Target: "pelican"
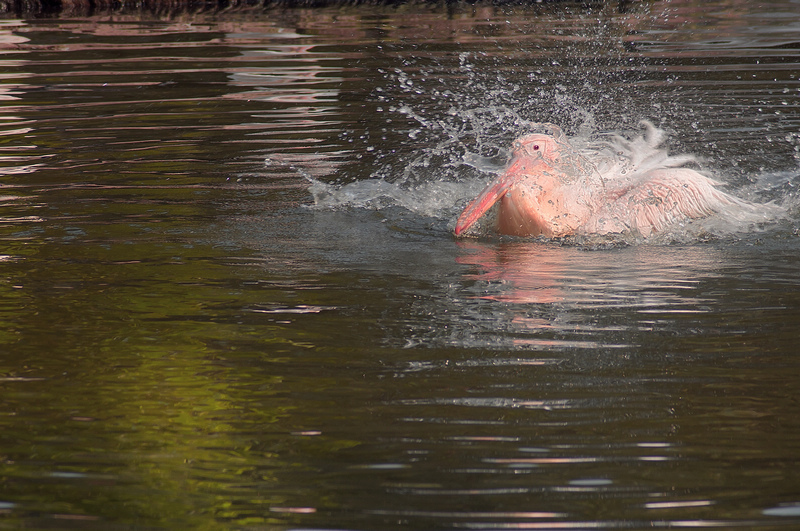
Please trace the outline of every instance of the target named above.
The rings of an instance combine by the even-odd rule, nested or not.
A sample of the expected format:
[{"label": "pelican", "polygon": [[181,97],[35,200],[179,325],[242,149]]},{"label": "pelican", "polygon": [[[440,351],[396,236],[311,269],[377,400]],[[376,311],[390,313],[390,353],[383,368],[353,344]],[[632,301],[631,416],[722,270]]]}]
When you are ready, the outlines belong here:
[{"label": "pelican", "polygon": [[464,235],[498,200],[497,229],[502,235],[560,237],[578,234],[610,234],[627,233],[646,238],[677,223],[709,216],[729,205],[750,205],[718,189],[720,183],[684,165],[693,160],[692,156],[669,156],[665,150],[658,147],[663,139],[663,133],[648,122],[644,122],[646,133],[632,142],[617,136],[599,146],[576,149],[557,126],[544,123],[547,133],[528,134],[517,139],[513,144],[511,158],[507,166],[464,210],[458,218],[454,231],[456,236]]}]

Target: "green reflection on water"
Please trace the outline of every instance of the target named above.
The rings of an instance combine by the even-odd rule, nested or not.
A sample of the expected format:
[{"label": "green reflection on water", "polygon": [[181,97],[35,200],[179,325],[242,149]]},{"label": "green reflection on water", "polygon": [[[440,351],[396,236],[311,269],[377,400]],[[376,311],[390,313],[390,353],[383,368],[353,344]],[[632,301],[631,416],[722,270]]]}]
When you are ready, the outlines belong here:
[{"label": "green reflection on water", "polygon": [[[259,314],[251,309],[291,307],[286,287],[271,289],[268,275],[261,270],[256,280],[237,278],[224,249],[189,238],[195,219],[207,220],[208,205],[161,200],[154,208],[164,213],[156,216],[142,194],[133,201],[97,200],[89,194],[70,194],[60,198],[51,193],[50,210],[78,204],[69,215],[56,216],[28,227],[4,225],[5,251],[11,258],[0,263],[1,372],[4,378],[3,413],[0,422],[6,499],[13,499],[22,515],[83,515],[110,521],[179,527],[214,528],[213,520],[235,519],[241,523],[265,523],[270,511],[256,509],[284,502],[274,489],[273,470],[282,466],[272,449],[253,449],[254,442],[277,430],[275,423],[293,413],[292,400],[275,389],[284,378],[270,369],[283,358],[315,346],[308,332],[290,329],[294,316]],[[313,293],[302,304],[314,304]]]}]

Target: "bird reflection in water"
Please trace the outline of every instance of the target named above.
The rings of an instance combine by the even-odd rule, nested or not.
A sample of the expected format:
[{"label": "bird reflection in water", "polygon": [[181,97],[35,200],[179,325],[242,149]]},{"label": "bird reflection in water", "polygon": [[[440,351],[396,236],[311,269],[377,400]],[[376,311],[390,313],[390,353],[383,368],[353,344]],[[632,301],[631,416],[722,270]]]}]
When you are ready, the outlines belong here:
[{"label": "bird reflection in water", "polygon": [[480,298],[505,302],[524,303],[552,303],[563,301],[565,297],[562,285],[564,270],[564,257],[559,248],[531,242],[517,242],[494,244],[487,244],[477,241],[462,240],[456,243],[465,252],[457,258],[457,263],[475,266],[476,272],[466,274],[464,278],[484,282],[486,286]]}]

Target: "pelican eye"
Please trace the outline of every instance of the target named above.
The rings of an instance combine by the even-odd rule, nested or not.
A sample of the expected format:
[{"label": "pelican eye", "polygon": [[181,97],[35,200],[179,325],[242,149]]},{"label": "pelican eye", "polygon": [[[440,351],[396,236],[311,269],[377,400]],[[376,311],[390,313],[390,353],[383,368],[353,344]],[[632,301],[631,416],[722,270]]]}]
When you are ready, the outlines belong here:
[{"label": "pelican eye", "polygon": [[540,148],[541,147],[537,144],[536,144],[532,146],[532,148],[534,151],[538,151]]}]

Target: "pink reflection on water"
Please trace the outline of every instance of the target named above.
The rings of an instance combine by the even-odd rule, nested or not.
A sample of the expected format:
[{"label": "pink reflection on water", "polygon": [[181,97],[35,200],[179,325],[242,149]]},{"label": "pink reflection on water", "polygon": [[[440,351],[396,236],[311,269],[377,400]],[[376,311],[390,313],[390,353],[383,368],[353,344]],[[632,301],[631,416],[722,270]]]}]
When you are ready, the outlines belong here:
[{"label": "pink reflection on water", "polygon": [[495,245],[488,245],[473,241],[458,241],[458,246],[465,251],[463,255],[457,258],[457,263],[476,266],[481,272],[467,274],[464,278],[492,283],[497,288],[482,294],[481,298],[505,302],[524,303],[552,303],[564,300],[565,296],[560,280],[564,270],[563,256],[554,250],[542,245],[527,243],[515,243]]}]

